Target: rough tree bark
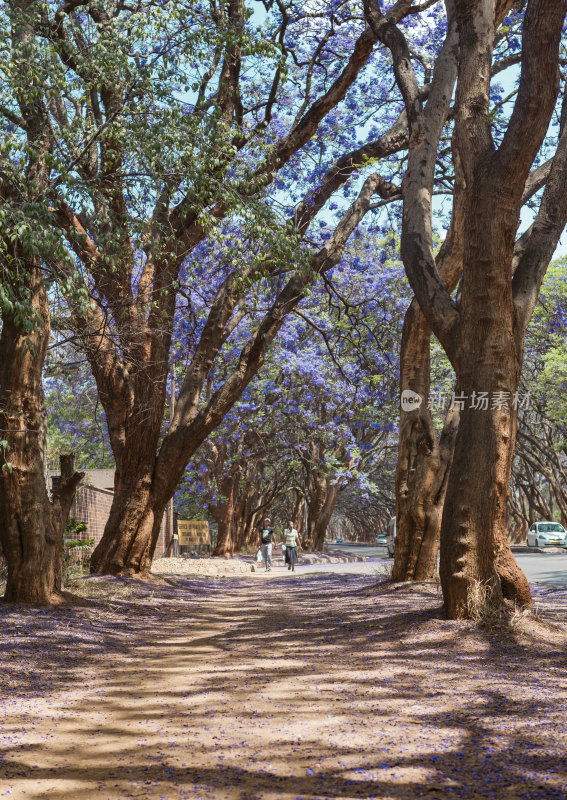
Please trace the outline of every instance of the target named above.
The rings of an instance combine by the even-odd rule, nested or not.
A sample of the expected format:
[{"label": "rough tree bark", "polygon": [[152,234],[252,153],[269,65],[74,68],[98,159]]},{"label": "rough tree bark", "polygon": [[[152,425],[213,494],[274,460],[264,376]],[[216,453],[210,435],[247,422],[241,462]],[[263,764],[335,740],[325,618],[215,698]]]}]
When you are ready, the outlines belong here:
[{"label": "rough tree bark", "polygon": [[[436,575],[441,523],[448,477],[452,462],[459,412],[458,406],[448,409],[441,434],[437,435],[429,408],[430,388],[430,348],[431,330],[414,297],[404,317],[400,356],[400,394],[408,389],[422,397],[419,407],[410,411],[400,408],[400,427],[396,473],[396,547],[392,577],[394,581],[431,580]],[[452,217],[449,230],[437,257],[436,265],[447,292],[453,293],[462,272],[462,228],[464,221],[465,184],[457,152],[453,156],[455,179]]]},{"label": "rough tree bark", "polygon": [[442,542],[440,571],[447,613],[454,618],[468,615],[470,591],[474,581],[490,586],[494,603],[503,595],[526,607],[531,603],[530,589],[509,548],[506,529],[508,495],[518,415],[513,400],[518,390],[523,354],[527,306],[519,315],[513,288],[515,238],[528,174],[547,130],[558,92],[558,45],[566,8],[564,2],[528,3],[524,20],[520,92],[502,145],[496,150],[490,132],[489,105],[490,65],[492,60],[494,9],[488,5],[456,3],[460,45],[455,134],[468,188],[464,249],[461,307],[453,357],[459,383],[468,399],[483,391],[488,392],[492,403],[487,410],[467,402],[461,416],[447,492],[441,535]]},{"label": "rough tree bark", "polygon": [[[428,324],[439,338],[455,369],[459,389],[474,403],[467,403],[461,413],[442,520],[440,570],[446,614],[452,618],[467,617],[472,585],[479,583],[489,586],[492,602],[501,604],[503,595],[511,596],[521,605],[530,605],[529,586],[510,553],[506,535],[506,507],[518,412],[511,404],[518,387],[525,332],[545,270],[567,217],[567,204],[555,178],[565,177],[561,135],[535,224],[525,240],[515,243],[526,180],[546,132],[556,101],[558,85],[558,45],[566,8],[561,1],[528,2],[523,23],[522,64],[519,94],[501,145],[496,149],[492,139],[489,99],[495,20],[510,4],[459,0],[448,4],[449,32],[436,64],[427,106],[422,107],[407,45],[401,31],[381,14],[378,3],[368,2],[367,19],[381,40],[391,49],[397,81],[404,96],[410,129],[410,149],[403,190],[402,256],[408,277]],[[431,201],[436,155],[457,72],[455,139],[466,185],[465,220],[463,228],[463,278],[460,302],[456,305],[440,280],[433,255],[431,225]],[[478,392],[488,392],[491,405],[486,410],[478,401]]]},{"label": "rough tree bark", "polygon": [[400,431],[396,477],[396,512],[397,526],[395,556],[392,579],[399,582],[411,580],[420,581],[432,580],[437,572],[437,558],[439,550],[441,522],[448,479],[452,463],[454,443],[458,427],[459,407],[455,405],[447,411],[442,431],[439,437],[434,429],[430,412],[426,408],[417,412],[409,412],[413,419],[404,419]]},{"label": "rough tree bark", "polygon": [[62,564],[64,528],[77,486],[84,473],[62,472],[60,485],[50,501],[44,475],[44,447],[46,432],[46,413],[42,383],[42,369],[49,339],[50,327],[49,311],[42,270],[35,268],[30,273],[29,286],[32,307],[36,317],[35,327],[31,331],[9,314],[4,314],[0,336],[0,428],[9,448],[0,455],[0,537],[8,568],[8,576],[5,597],[7,601],[44,605],[62,602]]},{"label": "rough tree bark", "polygon": [[238,475],[233,474],[229,474],[222,481],[220,485],[220,489],[222,497],[216,504],[209,504],[209,511],[217,523],[218,527],[217,544],[213,552],[213,556],[218,556],[229,557],[233,555],[236,545],[236,536],[234,512],[235,504],[235,493],[238,477]]},{"label": "rough tree bark", "polygon": [[312,536],[314,551],[320,551],[323,549],[326,532],[336,505],[337,500],[342,487],[337,483],[332,483],[327,478],[325,482],[324,502],[317,517],[314,521]]}]

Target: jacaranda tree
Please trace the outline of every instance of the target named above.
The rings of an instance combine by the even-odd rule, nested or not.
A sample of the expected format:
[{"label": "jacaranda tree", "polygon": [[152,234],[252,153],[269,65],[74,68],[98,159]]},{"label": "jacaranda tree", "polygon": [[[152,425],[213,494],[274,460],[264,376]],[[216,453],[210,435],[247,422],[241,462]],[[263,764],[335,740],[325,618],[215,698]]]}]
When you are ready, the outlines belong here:
[{"label": "jacaranda tree", "polygon": [[[70,315],[69,330],[81,338],[105,410],[116,467],[114,503],[103,539],[93,555],[92,570],[117,574],[148,572],[163,510],[192,454],[221,420],[258,369],[273,338],[309,283],[336,263],[348,238],[376,195],[386,198],[394,190],[388,181],[368,170],[364,184],[351,186],[330,232],[323,237],[309,230],[317,213],[358,167],[371,165],[373,157],[396,153],[407,139],[399,107],[385,107],[370,140],[361,145],[353,122],[361,109],[379,114],[389,91],[386,82],[375,99],[368,93],[385,55],[373,56],[377,35],[363,22],[360,6],[332,2],[317,9],[267,3],[263,12],[254,14],[243,1],[207,5],[197,2],[151,2],[139,7],[121,3],[26,1],[1,3],[3,80],[0,112],[8,139],[7,166],[21,183],[40,173],[31,190],[44,230],[58,234],[66,252],[50,254],[51,267],[66,291]],[[203,242],[217,239],[223,252],[204,324],[198,331],[178,397],[176,413],[164,438],[161,434],[173,323],[183,265]],[[255,279],[273,276],[273,294],[265,314],[245,344],[227,380],[206,401],[201,393],[213,362],[241,318],[240,302]],[[218,224],[238,218],[242,240],[232,242]],[[78,301],[70,288],[82,280],[90,296],[88,307]],[[399,21],[408,10],[394,12]]]},{"label": "jacaranda tree", "polygon": [[[518,391],[526,329],[538,297],[539,287],[567,219],[567,201],[564,189],[567,165],[567,140],[561,108],[559,129],[549,130],[558,101],[560,42],[567,7],[562,0],[528,1],[520,26],[519,82],[512,110],[504,121],[490,112],[492,64],[501,41],[498,32],[513,2],[447,2],[447,33],[433,69],[427,103],[423,104],[408,42],[402,31],[375,0],[367,0],[365,16],[377,36],[391,51],[397,83],[405,99],[410,135],[408,162],[403,182],[403,209],[401,252],[409,280],[427,324],[441,342],[455,369],[458,391],[467,397],[460,418],[442,515],[440,568],[446,612],[451,618],[467,616],[471,586],[480,582],[497,605],[505,595],[526,606],[530,603],[529,586],[510,553],[506,532],[507,503],[517,421],[513,399]],[[443,251],[435,258],[432,237],[432,198],[442,134],[449,116],[455,119],[451,150],[455,174],[452,224]],[[518,238],[520,213],[534,179],[545,185],[532,227]],[[544,168],[538,169],[537,157],[550,132],[550,157]],[[450,292],[462,273],[461,287],[456,298]],[[487,408],[478,400],[480,392],[491,398]]]}]

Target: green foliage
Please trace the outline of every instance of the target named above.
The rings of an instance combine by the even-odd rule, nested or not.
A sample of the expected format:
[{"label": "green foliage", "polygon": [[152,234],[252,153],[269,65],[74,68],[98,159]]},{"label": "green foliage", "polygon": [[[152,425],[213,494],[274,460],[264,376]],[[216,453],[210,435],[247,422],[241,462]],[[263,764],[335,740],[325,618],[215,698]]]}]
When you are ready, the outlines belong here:
[{"label": "green foliage", "polygon": [[11,472],[12,470],[12,466],[10,462],[6,460],[6,455],[9,448],[9,444],[7,440],[0,438],[0,454],[3,462],[2,465],[1,470]]},{"label": "green foliage", "polygon": [[90,558],[90,554],[94,545],[94,539],[84,539],[74,538],[87,531],[87,524],[83,522],[79,522],[72,517],[67,520],[65,527],[65,536],[63,544],[63,584],[67,583],[71,577],[78,575],[82,575],[88,565]]},{"label": "green foliage", "polygon": [[562,440],[556,443],[560,447],[567,437],[566,421],[567,417],[567,258],[563,257],[551,264],[546,274],[541,290],[540,296],[529,327],[526,340],[526,362],[523,374],[525,390],[545,411],[562,433]]},{"label": "green foliage", "polygon": [[77,454],[78,464],[83,469],[113,468],[115,464],[109,443],[104,412],[99,401],[94,379],[77,350],[69,346],[59,346],[53,341],[53,349],[49,351],[44,380],[47,412],[47,450],[49,463],[56,460],[60,453],[73,452]]},{"label": "green foliage", "polygon": [[[84,533],[87,529],[86,523],[82,522],[77,522],[74,517],[70,517],[67,521],[65,525],[65,533],[70,535]],[[69,542],[76,540],[69,539]],[[79,540],[79,543],[82,544],[82,540]]]}]

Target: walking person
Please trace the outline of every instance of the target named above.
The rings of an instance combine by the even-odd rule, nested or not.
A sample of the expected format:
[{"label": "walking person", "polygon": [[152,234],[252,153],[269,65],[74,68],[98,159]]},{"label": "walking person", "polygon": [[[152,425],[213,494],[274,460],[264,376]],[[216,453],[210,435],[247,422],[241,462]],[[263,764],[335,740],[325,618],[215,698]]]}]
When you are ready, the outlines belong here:
[{"label": "walking person", "polygon": [[294,526],[293,522],[289,520],[288,526],[284,531],[284,539],[283,543],[285,547],[285,561],[288,565],[288,570],[295,571],[295,564],[298,563],[298,552],[297,548],[298,544],[301,545],[301,539],[298,532]]},{"label": "walking person", "polygon": [[270,524],[270,518],[265,518],[263,523],[260,527],[259,532],[260,541],[259,542],[262,554],[266,567],[266,571],[271,571],[272,567],[272,544],[275,543],[274,533],[274,529]]}]

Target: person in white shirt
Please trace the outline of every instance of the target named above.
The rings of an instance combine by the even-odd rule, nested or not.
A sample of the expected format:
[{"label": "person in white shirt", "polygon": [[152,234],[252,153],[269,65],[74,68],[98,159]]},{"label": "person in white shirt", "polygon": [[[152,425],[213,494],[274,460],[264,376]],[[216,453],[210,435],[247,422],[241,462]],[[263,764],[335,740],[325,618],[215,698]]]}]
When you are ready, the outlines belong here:
[{"label": "person in white shirt", "polygon": [[301,545],[301,539],[298,532],[294,526],[294,524],[291,520],[284,532],[283,546],[285,547],[285,561],[288,565],[288,570],[295,571],[295,565],[298,561],[298,552],[297,548],[298,544]]}]

